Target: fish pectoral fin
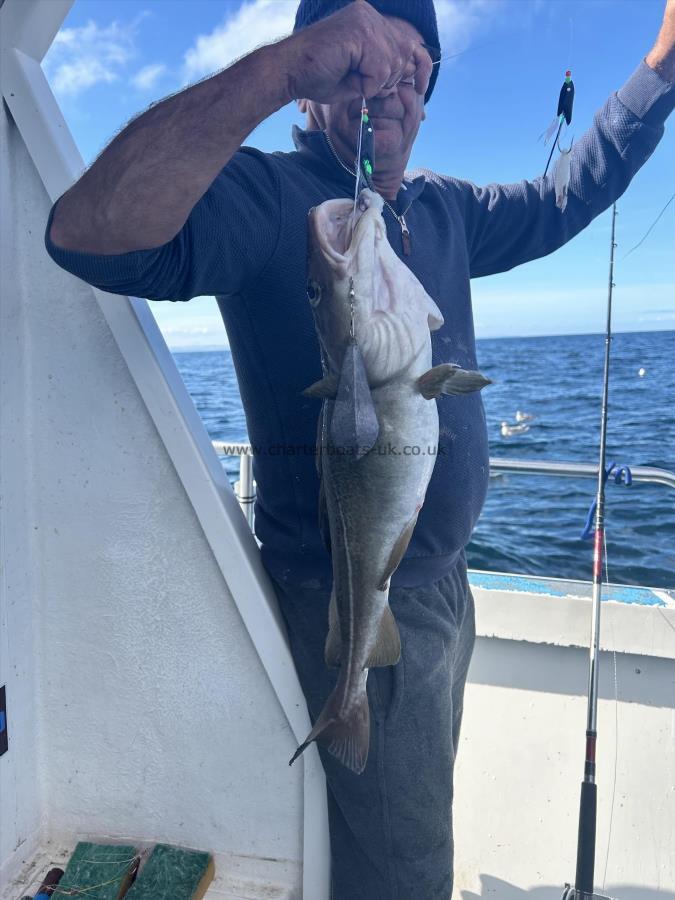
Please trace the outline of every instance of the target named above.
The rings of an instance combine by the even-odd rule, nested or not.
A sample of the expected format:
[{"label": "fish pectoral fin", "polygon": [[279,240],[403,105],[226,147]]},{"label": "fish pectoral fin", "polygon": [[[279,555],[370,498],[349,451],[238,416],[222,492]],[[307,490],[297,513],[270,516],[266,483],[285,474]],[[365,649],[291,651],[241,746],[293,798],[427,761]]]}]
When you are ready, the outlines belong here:
[{"label": "fish pectoral fin", "polygon": [[339,667],[341,663],[341,657],[342,645],[339,618],[336,599],[334,591],[331,594],[329,606],[329,629],[325,647],[325,661],[327,666],[332,667]]},{"label": "fish pectoral fin", "polygon": [[328,751],[344,765],[356,774],[361,774],[365,768],[368,756],[370,729],[370,715],[364,677],[362,689],[353,700],[349,707],[345,710],[345,684],[340,680],[329,697],[319,717],[307,738],[298,748],[288,764],[292,765],[312,741],[319,740],[326,746]]},{"label": "fish pectoral fin", "polygon": [[331,442],[344,453],[352,453],[355,460],[359,460],[370,451],[377,441],[379,430],[379,424],[368,381],[367,373],[361,352],[355,340],[351,340],[346,349],[342,363],[336,399],[329,426]]},{"label": "fish pectoral fin", "polygon": [[324,399],[331,399],[336,397],[338,386],[338,377],[335,373],[330,373],[301,392],[303,396]]},{"label": "fish pectoral fin", "polygon": [[398,567],[405,554],[415,527],[421,505],[416,508],[416,509],[411,519],[403,529],[399,537],[396,541],[394,545],[380,583],[377,588],[382,591],[388,590],[391,577]]},{"label": "fish pectoral fin", "polygon": [[386,605],[384,609],[380,625],[377,641],[366,663],[366,668],[371,668],[395,665],[399,662],[401,654],[401,647],[399,630],[390,607]]},{"label": "fish pectoral fin", "polygon": [[437,399],[441,394],[458,395],[466,394],[479,390],[492,383],[491,380],[477,371],[464,369],[454,364],[445,363],[435,366],[418,378],[417,385],[420,392],[425,399]]}]

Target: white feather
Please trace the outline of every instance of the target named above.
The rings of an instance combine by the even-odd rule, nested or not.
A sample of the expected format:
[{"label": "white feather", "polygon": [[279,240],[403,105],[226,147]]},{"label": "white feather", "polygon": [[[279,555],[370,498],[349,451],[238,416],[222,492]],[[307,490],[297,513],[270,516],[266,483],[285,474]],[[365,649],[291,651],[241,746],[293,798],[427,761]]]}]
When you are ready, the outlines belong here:
[{"label": "white feather", "polygon": [[554,181],[556,196],[556,206],[562,211],[566,210],[568,191],[571,175],[571,163],[570,158],[572,150],[562,151],[556,163],[554,177]]},{"label": "white feather", "polygon": [[555,134],[559,124],[559,118],[556,116],[546,130],[539,135],[539,140],[544,139],[545,146],[549,141]]}]

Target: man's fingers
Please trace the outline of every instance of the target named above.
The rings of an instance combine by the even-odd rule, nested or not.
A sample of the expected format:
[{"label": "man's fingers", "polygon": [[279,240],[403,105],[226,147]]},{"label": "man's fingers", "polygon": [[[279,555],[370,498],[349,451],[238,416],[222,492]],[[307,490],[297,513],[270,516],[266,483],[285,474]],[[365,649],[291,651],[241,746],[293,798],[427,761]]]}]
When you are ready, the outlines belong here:
[{"label": "man's fingers", "polygon": [[364,97],[362,80],[358,73],[354,71],[349,73],[343,81],[340,92],[341,96],[340,99],[350,99],[354,97]]},{"label": "man's fingers", "polygon": [[415,73],[415,89],[418,94],[425,95],[427,90],[433,69],[433,65],[430,54],[421,44],[414,42],[413,47],[413,57],[416,68]]},{"label": "man's fingers", "polygon": [[398,80],[399,76],[394,67],[384,54],[379,54],[374,58],[370,54],[364,59],[360,68],[363,96],[368,99],[378,94],[384,86]]},{"label": "man's fingers", "polygon": [[386,23],[384,28],[377,35],[377,40],[364,44],[359,68],[363,79],[364,94],[367,98],[374,96],[384,88],[393,87],[400,81],[413,75],[420,78],[424,84],[428,84],[431,71],[431,61],[428,54],[420,43],[401,33],[400,29]]}]

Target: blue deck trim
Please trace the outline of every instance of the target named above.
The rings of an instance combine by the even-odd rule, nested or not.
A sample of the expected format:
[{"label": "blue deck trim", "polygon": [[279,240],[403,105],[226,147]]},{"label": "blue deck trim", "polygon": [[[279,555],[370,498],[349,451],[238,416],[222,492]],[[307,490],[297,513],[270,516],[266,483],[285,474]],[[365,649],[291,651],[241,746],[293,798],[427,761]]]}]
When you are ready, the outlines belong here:
[{"label": "blue deck trim", "polygon": [[[543,594],[554,597],[563,597],[571,596],[591,598],[592,594],[591,582],[570,581],[509,574],[469,571],[469,581],[472,586],[492,590],[499,590]],[[666,600],[656,595],[650,588],[618,585],[603,585],[603,599],[623,603],[657,607],[667,607]]]}]

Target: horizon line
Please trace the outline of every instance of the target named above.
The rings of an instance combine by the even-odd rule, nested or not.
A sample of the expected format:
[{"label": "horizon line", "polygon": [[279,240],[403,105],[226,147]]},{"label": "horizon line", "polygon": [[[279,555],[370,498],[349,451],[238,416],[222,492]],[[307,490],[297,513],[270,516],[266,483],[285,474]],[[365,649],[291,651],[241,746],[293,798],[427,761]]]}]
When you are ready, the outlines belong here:
[{"label": "horizon line", "polygon": [[[476,342],[488,340],[520,340],[548,338],[594,336],[604,336],[605,331],[592,331],[590,332],[569,332],[549,334],[523,335],[500,335],[477,337]],[[169,350],[173,353],[202,352],[218,352],[222,351],[231,352],[231,348],[226,345],[214,345],[183,347],[173,347],[168,344]],[[612,334],[633,334],[664,333],[675,332],[675,328],[650,328],[648,329],[613,329]]]}]

